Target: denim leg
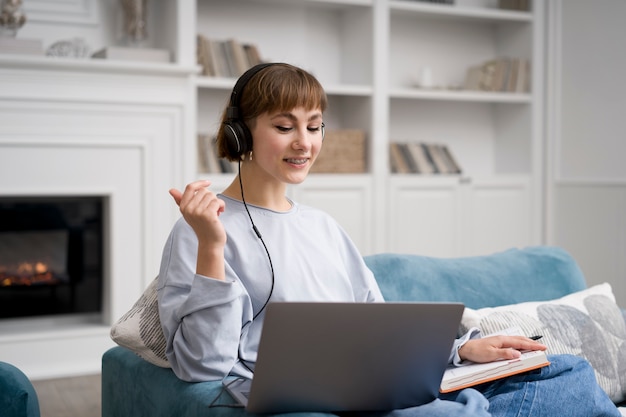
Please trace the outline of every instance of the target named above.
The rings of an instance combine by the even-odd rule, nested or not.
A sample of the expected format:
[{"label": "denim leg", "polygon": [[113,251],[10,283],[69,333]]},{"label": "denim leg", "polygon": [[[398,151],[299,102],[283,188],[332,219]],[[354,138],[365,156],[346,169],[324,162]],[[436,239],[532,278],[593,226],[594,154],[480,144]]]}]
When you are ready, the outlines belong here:
[{"label": "denim leg", "polygon": [[620,417],[621,415],[610,399],[597,383],[593,370],[586,360],[572,355],[549,355],[551,365],[537,370],[503,379],[490,384],[477,387],[490,402],[489,411],[494,417],[519,417],[523,416],[542,417],[564,416],[573,417]]},{"label": "denim leg", "polygon": [[[358,413],[358,416],[377,417],[553,417],[559,416],[576,417],[622,417],[617,408],[597,383],[593,370],[586,360],[572,355],[549,355],[551,365],[540,369],[478,386],[474,389],[467,389],[457,392],[443,395],[438,399],[426,405],[388,412]],[[344,414],[348,416],[356,414]]]},{"label": "denim leg", "polygon": [[430,403],[420,406],[386,412],[350,413],[341,414],[342,417],[352,416],[367,417],[491,417],[488,411],[489,404],[486,398],[476,390],[472,389],[466,389],[453,396],[449,397],[451,400],[436,399]]}]

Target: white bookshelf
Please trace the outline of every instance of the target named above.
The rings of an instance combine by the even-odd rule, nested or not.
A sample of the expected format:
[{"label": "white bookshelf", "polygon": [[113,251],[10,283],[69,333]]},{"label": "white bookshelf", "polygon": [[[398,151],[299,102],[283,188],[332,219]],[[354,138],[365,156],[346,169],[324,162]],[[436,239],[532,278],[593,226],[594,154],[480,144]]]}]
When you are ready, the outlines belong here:
[{"label": "white bookshelf", "polygon": [[[388,32],[383,34],[389,47],[387,79],[382,81],[386,86],[388,104],[387,137],[381,138],[382,142],[424,142],[443,143],[451,150],[463,170],[460,176],[430,176],[391,174],[388,181],[389,197],[386,245],[395,251],[414,252],[439,256],[456,256],[486,253],[539,242],[541,230],[540,158],[541,146],[539,113],[536,108],[539,102],[540,82],[528,93],[466,91],[461,89],[467,69],[491,59],[503,57],[529,59],[534,67],[540,64],[541,54],[536,47],[538,11],[524,12],[499,10],[489,6],[491,2],[474,2],[458,0],[456,5],[441,5],[410,1],[389,1]],[[429,89],[416,87],[417,72],[423,67],[430,68],[434,87]],[[493,219],[492,227],[488,227],[484,219]],[[485,227],[482,237],[477,231],[480,225]],[[539,72],[533,70],[533,85]]]},{"label": "white bookshelf", "polygon": [[[266,60],[291,62],[313,72],[327,89],[331,104],[324,120],[329,128],[359,128],[366,132],[368,147],[367,174],[324,176],[315,174],[293,192],[299,199],[322,207],[339,219],[352,219],[345,225],[364,253],[391,250],[448,256],[485,252],[534,243],[539,238],[541,223],[533,209],[541,204],[536,179],[541,177],[538,149],[537,90],[525,93],[463,91],[459,89],[468,68],[499,57],[525,58],[536,64],[541,54],[535,48],[537,12],[521,12],[496,9],[493,1],[459,0],[452,6],[413,1],[299,1],[249,0],[233,4],[227,0],[197,1],[196,31],[210,38],[222,39],[235,38],[242,42],[255,42]],[[441,142],[450,148],[464,170],[461,176],[396,175],[390,173],[389,146],[390,141]],[[443,183],[448,187],[447,206],[434,211],[431,223],[446,222],[465,225],[457,233],[444,237],[447,243],[433,244],[433,234],[415,233],[410,239],[399,237],[406,233],[406,221],[396,223],[406,213],[408,200],[415,203],[407,209],[418,217],[430,192]],[[205,132],[216,128],[216,120],[235,80],[197,77],[198,97],[198,130]],[[518,226],[509,241],[493,234],[491,239],[464,238],[482,214],[459,214],[484,195],[488,188],[492,210],[486,215]],[[425,65],[431,69],[436,88],[420,89],[414,83],[418,70]],[[440,215],[454,204],[458,206],[453,219]],[[526,210],[522,215],[518,209],[502,214],[503,208],[516,206]],[[352,201],[345,201],[344,195],[353,195]],[[345,202],[340,205],[330,204],[338,199]],[[488,204],[481,204],[481,210],[490,208]]]},{"label": "white bookshelf", "polygon": [[[345,225],[365,254],[391,249],[427,253],[431,236],[419,234],[411,239],[425,239],[414,245],[400,245],[395,236],[402,232],[389,219],[398,217],[400,204],[405,204],[408,190],[417,195],[408,200],[418,202],[428,188],[443,182],[451,184],[467,204],[471,204],[472,188],[467,184],[494,183],[519,191],[519,197],[530,214],[519,221],[520,229],[530,230],[527,241],[511,240],[510,245],[539,243],[542,225],[542,179],[541,118],[542,10],[520,12],[496,9],[496,0],[457,0],[455,5],[444,5],[408,0],[157,0],[151,3],[149,27],[150,47],[170,49],[172,62],[163,64],[35,57],[0,56],[0,66],[10,68],[35,68],[57,72],[156,76],[187,79],[185,112],[181,122],[186,136],[176,163],[182,165],[182,182],[208,176],[221,189],[231,180],[233,174],[206,174],[197,171],[197,133],[215,133],[220,115],[236,79],[203,77],[196,62],[196,33],[214,39],[235,39],[256,44],[265,60],[290,62],[314,73],[326,88],[330,106],[324,118],[328,129],[355,128],[365,131],[367,144],[367,173],[350,175],[314,175],[292,193],[303,201],[319,205],[339,219],[352,219]],[[23,27],[23,37],[42,37],[46,47],[56,40],[82,35],[94,50],[119,42],[118,10],[114,3],[103,0],[85,0],[86,22],[67,26],[45,21],[45,13],[34,12],[40,21]],[[463,168],[462,175],[441,177],[390,174],[389,142],[439,142],[447,145]],[[501,56],[529,59],[532,63],[532,91],[527,93],[480,92],[459,90],[467,68]],[[414,81],[421,66],[431,69],[435,89],[416,88]],[[456,245],[462,250],[432,252],[438,255],[456,255],[493,250],[493,246]],[[408,211],[421,215],[418,203]],[[399,187],[403,190],[402,199],[397,201]],[[453,220],[467,223],[467,216]],[[329,203],[339,198],[341,206]],[[345,194],[353,197],[346,203]],[[507,245],[496,239],[498,245]]]}]

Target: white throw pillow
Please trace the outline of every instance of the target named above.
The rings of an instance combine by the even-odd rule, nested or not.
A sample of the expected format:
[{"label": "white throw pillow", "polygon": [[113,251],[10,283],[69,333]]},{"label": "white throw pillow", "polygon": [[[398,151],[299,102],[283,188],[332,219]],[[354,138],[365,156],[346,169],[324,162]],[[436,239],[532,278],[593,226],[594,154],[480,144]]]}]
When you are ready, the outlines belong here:
[{"label": "white throw pillow", "polygon": [[118,344],[132,351],[149,362],[158,366],[166,368],[171,367],[165,355],[166,341],[162,330],[158,311],[157,296],[157,276],[147,288],[131,309],[125,314],[112,326],[110,334],[112,339]]},{"label": "white throw pillow", "polygon": [[472,327],[477,327],[486,335],[512,326],[519,327],[525,336],[542,335],[541,343],[548,345],[548,354],[573,354],[587,359],[595,370],[596,377],[600,385],[614,402],[620,402],[626,399],[626,325],[621,310],[617,305],[610,284],[604,283],[556,300],[540,302],[531,302],[474,310],[466,307],[461,324],[461,330],[465,332]]}]

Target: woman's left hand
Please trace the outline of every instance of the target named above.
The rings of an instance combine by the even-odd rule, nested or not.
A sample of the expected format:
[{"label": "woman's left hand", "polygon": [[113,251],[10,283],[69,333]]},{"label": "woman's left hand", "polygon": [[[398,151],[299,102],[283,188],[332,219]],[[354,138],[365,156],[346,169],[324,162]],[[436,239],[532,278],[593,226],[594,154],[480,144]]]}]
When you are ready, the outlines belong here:
[{"label": "woman's left hand", "polygon": [[490,336],[482,338],[469,340],[460,348],[458,352],[461,359],[479,363],[491,362],[496,360],[505,359],[515,359],[521,356],[521,351],[547,350],[547,346],[523,336]]}]

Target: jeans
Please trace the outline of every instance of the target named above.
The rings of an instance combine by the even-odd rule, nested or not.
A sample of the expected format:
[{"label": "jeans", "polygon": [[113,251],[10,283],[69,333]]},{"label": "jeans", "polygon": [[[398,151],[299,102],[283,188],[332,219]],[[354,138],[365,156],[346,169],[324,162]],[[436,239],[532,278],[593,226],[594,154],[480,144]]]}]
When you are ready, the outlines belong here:
[{"label": "jeans", "polygon": [[572,355],[549,355],[551,365],[543,368],[449,394],[445,394],[431,403],[417,407],[381,413],[367,413],[368,416],[377,417],[551,417],[557,416],[580,417],[621,417],[620,412],[597,383],[593,370],[586,360]]}]

